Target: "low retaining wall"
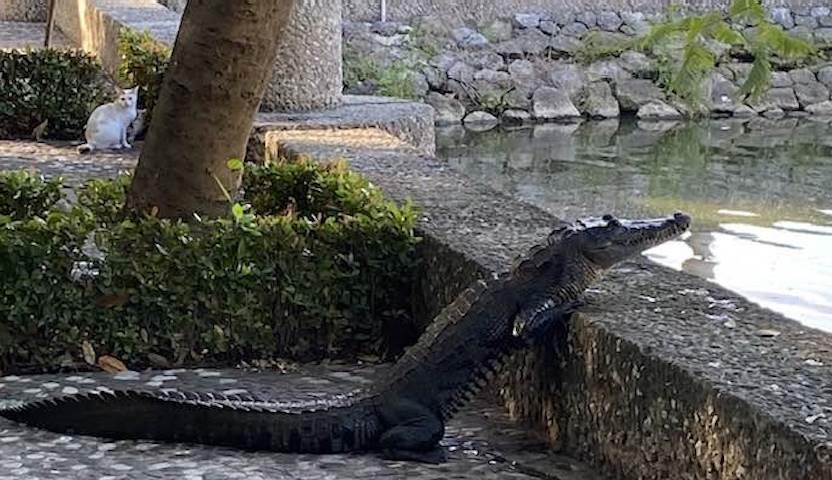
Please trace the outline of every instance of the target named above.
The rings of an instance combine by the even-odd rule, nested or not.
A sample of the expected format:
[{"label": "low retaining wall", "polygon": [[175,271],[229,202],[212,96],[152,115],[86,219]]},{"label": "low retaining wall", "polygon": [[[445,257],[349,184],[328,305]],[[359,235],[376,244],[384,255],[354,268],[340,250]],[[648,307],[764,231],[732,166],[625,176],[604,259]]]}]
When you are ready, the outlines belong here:
[{"label": "low retaining wall", "polygon": [[[551,343],[513,358],[503,376],[501,394],[511,412],[547,434],[553,447],[592,461],[618,479],[832,479],[828,386],[832,383],[830,337],[754,305],[715,284],[641,260],[620,265],[588,293],[589,304]],[[346,158],[352,168],[364,174],[394,199],[411,199],[424,210],[418,228],[428,238],[422,250],[426,256],[417,297],[434,299],[424,305],[424,320],[432,316],[475,278],[505,270],[513,257],[544,237],[561,220],[454,172],[445,165],[375,128],[323,132],[298,130],[264,131],[263,156],[307,154],[319,159]]]}]

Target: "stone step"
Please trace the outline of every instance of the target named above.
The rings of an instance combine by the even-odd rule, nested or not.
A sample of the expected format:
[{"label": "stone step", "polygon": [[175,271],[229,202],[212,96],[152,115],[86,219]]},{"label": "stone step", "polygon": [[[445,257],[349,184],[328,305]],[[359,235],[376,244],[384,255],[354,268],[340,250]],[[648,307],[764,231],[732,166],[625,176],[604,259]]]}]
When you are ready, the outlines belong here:
[{"label": "stone step", "polygon": [[[43,48],[44,44],[46,25],[45,23],[28,22],[0,22],[0,50],[35,48]],[[71,43],[61,32],[53,29],[52,46],[57,47],[70,47]]]}]

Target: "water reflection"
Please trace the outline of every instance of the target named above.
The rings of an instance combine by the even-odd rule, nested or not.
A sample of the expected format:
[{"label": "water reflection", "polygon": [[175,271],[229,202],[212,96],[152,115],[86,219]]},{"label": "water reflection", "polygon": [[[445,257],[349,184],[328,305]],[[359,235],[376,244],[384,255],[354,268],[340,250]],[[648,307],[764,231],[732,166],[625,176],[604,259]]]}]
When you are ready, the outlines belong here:
[{"label": "water reflection", "polygon": [[472,177],[567,219],[609,212],[631,216],[662,215],[681,208],[696,218],[690,234],[646,252],[653,261],[712,280],[758,303],[811,326],[832,331],[832,252],[832,126],[809,119],[749,120],[726,119],[697,123],[640,123],[611,120],[571,125],[549,125],[474,133],[457,126],[437,130],[437,151],[450,165]]}]

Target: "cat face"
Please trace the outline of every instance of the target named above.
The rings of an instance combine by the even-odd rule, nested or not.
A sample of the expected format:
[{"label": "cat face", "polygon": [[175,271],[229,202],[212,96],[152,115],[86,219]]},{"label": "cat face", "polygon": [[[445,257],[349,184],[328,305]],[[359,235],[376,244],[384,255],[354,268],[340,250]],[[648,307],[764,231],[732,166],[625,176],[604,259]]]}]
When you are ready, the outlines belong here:
[{"label": "cat face", "polygon": [[138,86],[130,89],[123,90],[115,102],[120,106],[124,108],[130,108],[135,106],[137,102],[138,90]]}]

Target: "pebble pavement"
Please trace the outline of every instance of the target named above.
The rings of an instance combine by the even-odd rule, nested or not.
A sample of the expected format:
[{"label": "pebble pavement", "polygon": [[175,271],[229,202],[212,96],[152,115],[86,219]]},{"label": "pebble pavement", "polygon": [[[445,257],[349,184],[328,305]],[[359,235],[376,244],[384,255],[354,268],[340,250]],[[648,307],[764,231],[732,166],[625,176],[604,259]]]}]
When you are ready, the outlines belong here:
[{"label": "pebble pavement", "polygon": [[[383,460],[375,453],[323,455],[304,455],[249,452],[201,445],[165,444],[143,441],[112,441],[101,438],[55,434],[0,419],[0,479],[85,479],[108,480],[144,479],[304,479],[308,480],[373,478],[428,480],[451,479],[496,479],[597,480],[601,478],[576,461],[550,451],[542,440],[509,419],[494,398],[493,392],[485,392],[450,422],[442,443],[448,450],[449,462],[438,465]],[[100,372],[0,377],[0,402],[33,400],[103,390],[135,387],[224,392],[230,394],[251,394],[261,398],[284,399],[308,399],[326,394],[344,392],[367,384],[387,365],[351,365],[332,363],[326,365],[297,365],[288,372],[235,369],[180,369],[113,373]]]}]

